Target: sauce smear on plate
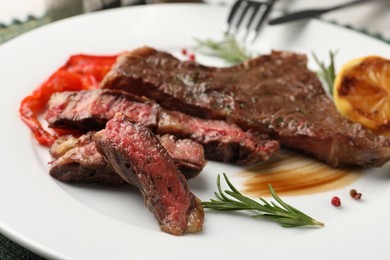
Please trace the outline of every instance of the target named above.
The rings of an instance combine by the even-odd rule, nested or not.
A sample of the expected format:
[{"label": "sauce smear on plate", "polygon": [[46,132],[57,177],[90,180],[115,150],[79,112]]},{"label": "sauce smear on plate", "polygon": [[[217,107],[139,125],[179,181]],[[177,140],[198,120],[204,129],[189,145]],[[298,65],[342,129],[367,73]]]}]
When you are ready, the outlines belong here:
[{"label": "sauce smear on plate", "polygon": [[283,150],[271,160],[263,163],[248,167],[243,171],[238,174],[245,177],[242,193],[257,197],[271,195],[267,186],[269,182],[279,195],[297,195],[319,193],[344,187],[356,181],[362,175],[360,169],[348,168],[332,168],[323,163],[300,154]]}]

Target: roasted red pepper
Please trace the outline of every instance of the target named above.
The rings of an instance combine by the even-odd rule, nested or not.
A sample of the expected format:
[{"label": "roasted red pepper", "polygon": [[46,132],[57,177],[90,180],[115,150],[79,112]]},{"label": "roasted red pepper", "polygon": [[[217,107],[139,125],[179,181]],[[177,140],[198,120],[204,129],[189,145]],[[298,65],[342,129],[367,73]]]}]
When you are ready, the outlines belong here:
[{"label": "roasted red pepper", "polygon": [[108,56],[74,55],[69,58],[65,65],[64,65],[51,75],[48,80],[39,87],[30,95],[23,99],[19,110],[21,118],[31,129],[36,139],[41,145],[51,146],[58,136],[50,133],[43,128],[38,118],[39,114],[43,112],[52,94],[57,92],[68,91],[74,91],[98,88],[101,81],[108,72],[115,61],[118,55]]}]

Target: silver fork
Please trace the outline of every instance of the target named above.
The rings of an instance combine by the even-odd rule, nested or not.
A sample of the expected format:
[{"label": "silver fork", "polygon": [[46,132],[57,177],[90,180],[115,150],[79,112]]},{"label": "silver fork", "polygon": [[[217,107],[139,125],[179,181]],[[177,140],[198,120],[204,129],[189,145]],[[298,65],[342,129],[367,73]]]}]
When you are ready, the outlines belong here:
[{"label": "silver fork", "polygon": [[[230,35],[237,35],[243,32],[243,41],[249,40],[250,42],[254,42],[259,34],[265,22],[270,14],[274,4],[276,0],[237,0],[233,5],[228,16],[226,33]],[[244,27],[243,22],[245,25]]]}]

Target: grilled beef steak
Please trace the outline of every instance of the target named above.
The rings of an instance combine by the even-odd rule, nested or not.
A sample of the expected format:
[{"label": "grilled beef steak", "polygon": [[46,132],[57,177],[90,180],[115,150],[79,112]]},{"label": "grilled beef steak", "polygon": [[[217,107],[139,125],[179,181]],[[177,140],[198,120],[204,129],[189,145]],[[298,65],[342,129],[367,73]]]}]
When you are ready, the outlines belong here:
[{"label": "grilled beef steak", "polygon": [[77,129],[87,131],[96,130],[100,130],[104,128],[107,121],[114,117],[115,113],[120,112],[124,113],[134,121],[141,122],[151,129],[155,128],[156,124],[157,113],[159,106],[153,102],[149,102],[136,96],[119,91],[101,90],[92,90],[94,91],[63,92],[53,94],[49,102],[49,108],[46,112],[45,117],[50,127],[64,129]]},{"label": "grilled beef steak", "polygon": [[51,162],[50,175],[64,182],[78,182],[97,183],[107,185],[120,185],[126,183],[119,175],[115,173],[102,155],[97,151],[94,139],[94,132],[90,132],[77,138],[70,135],[59,137],[51,147],[50,152],[54,160]]},{"label": "grilled beef steak", "polygon": [[182,172],[186,179],[190,179],[196,177],[203,169],[207,162],[204,156],[204,150],[203,146],[196,142],[189,139],[177,139],[174,135],[165,134],[167,135],[157,136],[161,144],[167,151],[174,161],[179,171]]},{"label": "grilled beef steak", "polygon": [[[229,75],[229,72],[223,74],[218,74],[218,68],[206,67],[191,61],[180,61],[168,53],[163,52],[147,47],[143,47],[119,56],[111,71],[107,74],[102,83],[102,87],[106,89],[120,89],[141,96],[145,96],[156,101],[165,108],[180,111],[192,115],[204,118],[217,119],[225,119],[234,109],[237,104],[233,94],[225,89],[226,84],[230,84],[234,85],[240,75]],[[233,82],[229,83],[231,78],[235,78]],[[241,72],[246,73],[242,69]]]},{"label": "grilled beef steak", "polygon": [[[118,97],[118,93],[110,94],[110,90],[88,90],[90,91],[66,92],[58,93],[53,95],[49,103],[49,107],[46,113],[46,118],[50,127],[79,130],[96,130],[97,126],[103,126],[100,122],[104,122],[113,117],[113,111],[122,112],[127,116],[129,111],[131,112],[129,116],[132,121],[144,123],[152,129],[161,134],[170,134],[178,136],[180,138],[189,138],[203,145],[206,153],[205,155],[207,159],[227,162],[232,162],[242,164],[248,164],[266,160],[279,150],[279,143],[264,136],[256,135],[250,131],[245,132],[235,125],[219,120],[207,120],[186,115],[182,113],[178,112],[167,111],[147,100],[146,103],[134,102],[131,95],[129,101],[125,94],[119,95],[120,101],[114,102]],[[108,103],[113,104],[108,108],[100,108],[100,105]],[[141,111],[142,113],[134,115],[133,111]],[[135,106],[134,110],[131,106]]]},{"label": "grilled beef steak", "polygon": [[190,61],[182,62],[167,53],[158,51],[147,47],[143,47],[132,52],[126,53],[121,56],[103,81],[103,88],[124,90],[130,93],[151,98],[167,109],[183,111],[188,114],[206,118],[216,118],[235,123],[244,129],[250,129],[269,134],[280,142],[283,146],[303,151],[333,166],[349,165],[372,166],[380,166],[390,159],[390,138],[377,135],[357,124],[350,122],[339,114],[330,98],[328,97],[315,74],[307,69],[307,56],[288,52],[273,52],[269,55],[260,56],[236,66],[224,68],[206,67]]},{"label": "grilled beef steak", "polygon": [[141,192],[144,198],[145,204],[154,215],[158,221],[162,231],[176,235],[180,235],[186,232],[196,232],[201,231],[204,217],[203,208],[199,200],[189,191],[186,180],[176,167],[172,159],[154,134],[142,124],[138,123],[132,123],[124,114],[118,113],[107,124],[105,130],[102,130],[95,135],[95,139],[98,149],[106,158],[115,171],[124,179],[129,183],[137,187]]},{"label": "grilled beef steak", "polygon": [[[57,139],[50,150],[53,159],[49,173],[55,178],[65,182],[76,182],[97,183],[105,185],[120,185],[126,183],[119,175],[114,172],[108,163],[101,154],[97,151],[94,139],[94,132],[90,132],[77,138],[70,135],[63,136]],[[202,170],[206,164],[204,157],[203,147],[199,144],[191,140],[185,139],[178,139],[170,135],[158,136],[160,142],[172,158],[177,167],[187,179],[196,177]]]},{"label": "grilled beef steak", "polygon": [[206,158],[213,160],[225,162],[234,162],[240,164],[249,164],[261,161],[268,160],[279,148],[278,142],[272,140],[268,140],[267,137],[258,138],[254,133],[242,131],[240,128],[234,125],[230,125],[223,121],[219,120],[207,120],[194,117],[175,111],[162,111],[159,115],[157,130],[158,133],[163,134],[169,133],[182,138],[189,138],[203,144],[205,150]]}]

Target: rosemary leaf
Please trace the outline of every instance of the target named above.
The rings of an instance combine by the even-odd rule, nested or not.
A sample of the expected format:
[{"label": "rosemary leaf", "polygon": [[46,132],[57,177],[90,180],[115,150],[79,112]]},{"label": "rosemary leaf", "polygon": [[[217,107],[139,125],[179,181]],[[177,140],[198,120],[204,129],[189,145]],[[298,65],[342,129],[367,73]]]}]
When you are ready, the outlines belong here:
[{"label": "rosemary leaf", "polygon": [[333,96],[333,87],[336,76],[336,71],[334,63],[334,59],[337,53],[337,51],[329,51],[330,64],[328,66],[323,62],[321,62],[315,53],[311,53],[320,69],[321,70],[317,72],[317,74],[326,84],[328,89],[329,96]]},{"label": "rosemary leaf", "polygon": [[259,198],[260,203],[243,195],[237,190],[224,173],[223,176],[230,190],[222,190],[220,180],[220,174],[217,178],[217,186],[218,192],[215,192],[217,199],[210,199],[210,201],[203,201],[202,203],[203,207],[215,210],[227,211],[248,210],[259,212],[252,217],[259,218],[265,219],[279,223],[282,227],[290,227],[313,226],[322,227],[324,224],[312,218],[290,205],[284,202],[275,192],[270,184],[268,185],[273,198],[276,202],[269,203],[264,198]]},{"label": "rosemary leaf", "polygon": [[233,36],[225,36],[221,41],[217,41],[209,39],[205,40],[195,39],[198,45],[197,47],[202,53],[206,55],[213,56],[221,58],[230,63],[235,64],[240,63],[249,59],[250,55],[244,47],[239,44]]}]

